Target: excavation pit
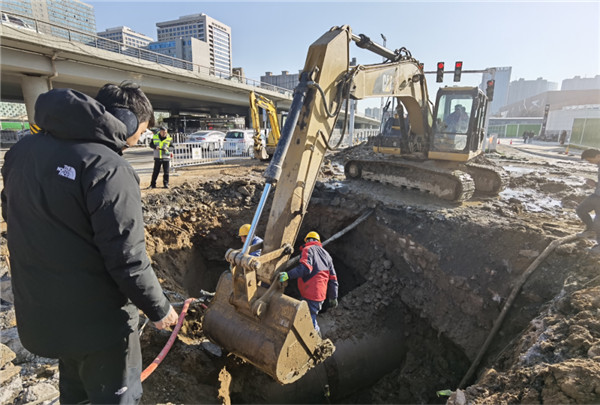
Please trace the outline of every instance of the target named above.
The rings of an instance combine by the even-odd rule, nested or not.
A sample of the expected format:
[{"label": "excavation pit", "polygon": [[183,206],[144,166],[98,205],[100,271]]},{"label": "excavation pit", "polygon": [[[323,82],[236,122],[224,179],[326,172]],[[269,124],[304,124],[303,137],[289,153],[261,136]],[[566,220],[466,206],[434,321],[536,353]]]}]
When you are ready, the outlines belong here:
[{"label": "excavation pit", "polygon": [[[595,241],[572,237],[583,228],[573,210],[590,192],[583,180],[597,178],[597,167],[584,164],[578,156],[531,155],[499,145],[499,153],[488,156],[509,170],[508,190],[495,199],[478,196],[460,205],[440,202],[413,190],[397,190],[381,184],[344,180],[338,155],[327,155],[299,235],[317,229],[326,240],[368,210],[374,210],[367,220],[328,246],[340,278],[340,305],[335,309],[326,309],[317,317],[325,336],[331,338],[337,347],[336,354],[292,385],[281,386],[253,366],[227,353],[204,337],[202,320],[205,309],[199,302],[191,306],[171,351],[144,383],[143,403],[442,403],[447,397],[437,397],[437,390],[452,390],[448,404],[481,403],[600,403],[600,261],[590,250]],[[180,170],[173,175],[171,189],[142,191],[147,250],[163,288],[178,309],[187,297],[206,297],[228,266],[223,257],[226,249],[242,247],[236,232],[241,224],[250,222],[263,190],[265,163],[242,160],[233,163]],[[58,361],[32,355],[21,346],[17,332],[5,235],[1,239],[2,302],[0,316],[3,343],[16,353],[2,371],[14,376],[2,383],[3,393],[11,389],[15,404],[27,403],[53,387],[52,397],[58,396]],[[170,333],[146,325],[141,334],[144,365],[149,365],[168,342]],[[490,345],[484,344],[508,301],[513,302]],[[259,224],[258,234],[266,232],[266,214]],[[149,175],[141,181],[148,184]]]},{"label": "excavation pit", "polygon": [[[333,357],[294,384],[282,386],[247,363],[218,351],[202,334],[202,307],[192,307],[176,344],[162,364],[145,384],[143,402],[208,403],[220,402],[245,403],[445,403],[446,399],[436,397],[436,391],[456,388],[478,353],[518,278],[553,239],[567,234],[561,226],[546,218],[537,225],[513,219],[514,202],[502,204],[495,199],[457,207],[430,200],[412,192],[390,190],[379,184],[358,190],[356,183],[334,183],[326,181],[317,185],[299,235],[316,229],[325,240],[352,222],[366,209],[374,212],[367,220],[326,248],[332,254],[340,283],[340,306],[335,309],[324,308],[318,319],[324,336],[333,340],[338,349]],[[223,260],[226,249],[242,247],[236,232],[241,224],[250,222],[262,188],[261,179],[186,183],[172,190],[170,196],[149,195],[145,198],[148,250],[164,288],[177,297],[197,297],[201,290],[214,292],[219,276],[230,266]],[[568,275],[584,280],[590,277],[597,265],[584,251],[581,241],[558,247],[526,282],[482,362],[481,370],[498,359],[561,290]],[[168,338],[167,334],[150,329],[142,337],[145,364],[150,362]],[[260,221],[257,234],[263,235],[266,223]],[[288,286],[286,293],[293,296],[298,292]]]}]

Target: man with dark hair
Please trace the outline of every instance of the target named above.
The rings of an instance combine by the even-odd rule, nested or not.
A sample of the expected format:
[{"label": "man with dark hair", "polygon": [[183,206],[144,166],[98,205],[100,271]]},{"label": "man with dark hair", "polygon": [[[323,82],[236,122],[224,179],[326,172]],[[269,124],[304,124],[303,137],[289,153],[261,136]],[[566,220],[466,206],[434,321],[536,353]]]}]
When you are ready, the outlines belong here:
[{"label": "man with dark hair", "polygon": [[[587,179],[586,182],[587,186],[595,187],[594,193],[583,200],[576,209],[576,212],[579,217],[586,226],[586,228],[582,233],[578,234],[581,237],[587,238],[595,236],[597,243],[591,250],[593,253],[600,254],[600,150],[594,149],[587,149],[582,152],[581,158],[590,163],[598,165],[598,180]],[[593,210],[595,214],[595,217],[592,221],[590,214]]]},{"label": "man with dark hair", "polygon": [[177,314],[164,295],[146,252],[139,179],[130,164],[120,156],[123,149],[136,144],[140,135],[153,120],[153,109],[145,94],[132,82],[117,86],[108,84],[101,88],[96,99],[70,89],[55,89],[39,96],[35,106],[35,120],[41,131],[23,138],[6,153],[3,167],[2,214],[6,222],[17,323],[20,339],[25,348],[40,356],[59,359],[60,403],[137,403],[143,394],[140,378],[142,364],[138,328],[138,307],[160,330],[177,322]]}]

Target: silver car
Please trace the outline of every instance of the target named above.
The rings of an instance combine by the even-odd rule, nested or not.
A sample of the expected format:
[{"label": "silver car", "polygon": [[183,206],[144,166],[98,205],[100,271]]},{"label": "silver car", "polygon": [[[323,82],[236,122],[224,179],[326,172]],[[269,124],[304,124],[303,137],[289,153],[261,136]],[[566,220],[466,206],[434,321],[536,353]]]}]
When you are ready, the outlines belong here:
[{"label": "silver car", "polygon": [[198,143],[202,149],[210,151],[222,149],[224,142],[225,137],[225,133],[220,131],[208,130],[206,131],[198,131],[191,134],[186,138],[185,143]]}]

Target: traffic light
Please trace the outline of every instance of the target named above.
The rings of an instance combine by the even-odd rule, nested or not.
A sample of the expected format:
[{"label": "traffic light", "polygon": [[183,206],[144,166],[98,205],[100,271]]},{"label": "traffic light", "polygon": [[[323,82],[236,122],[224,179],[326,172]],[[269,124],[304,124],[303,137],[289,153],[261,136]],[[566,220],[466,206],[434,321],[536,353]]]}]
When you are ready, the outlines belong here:
[{"label": "traffic light", "polygon": [[494,90],[495,80],[488,80],[487,83],[486,91],[486,95],[488,99],[488,101],[492,101],[493,100]]},{"label": "traffic light", "polygon": [[443,82],[444,66],[444,62],[438,62],[437,65],[437,71],[436,82]]},{"label": "traffic light", "polygon": [[454,82],[459,82],[461,78],[462,68],[463,62],[461,61],[457,61],[455,62],[454,77]]}]

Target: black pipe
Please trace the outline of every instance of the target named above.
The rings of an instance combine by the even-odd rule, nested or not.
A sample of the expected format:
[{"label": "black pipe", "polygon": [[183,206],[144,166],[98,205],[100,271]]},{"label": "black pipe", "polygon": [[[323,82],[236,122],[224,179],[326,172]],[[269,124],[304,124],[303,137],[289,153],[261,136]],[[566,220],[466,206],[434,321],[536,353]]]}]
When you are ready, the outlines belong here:
[{"label": "black pipe", "polygon": [[294,92],[294,96],[290,110],[275,151],[270,163],[263,176],[267,183],[273,184],[277,182],[281,174],[282,169],[281,165],[287,153],[292,137],[294,131],[308,91],[308,72],[301,72],[300,81]]}]

